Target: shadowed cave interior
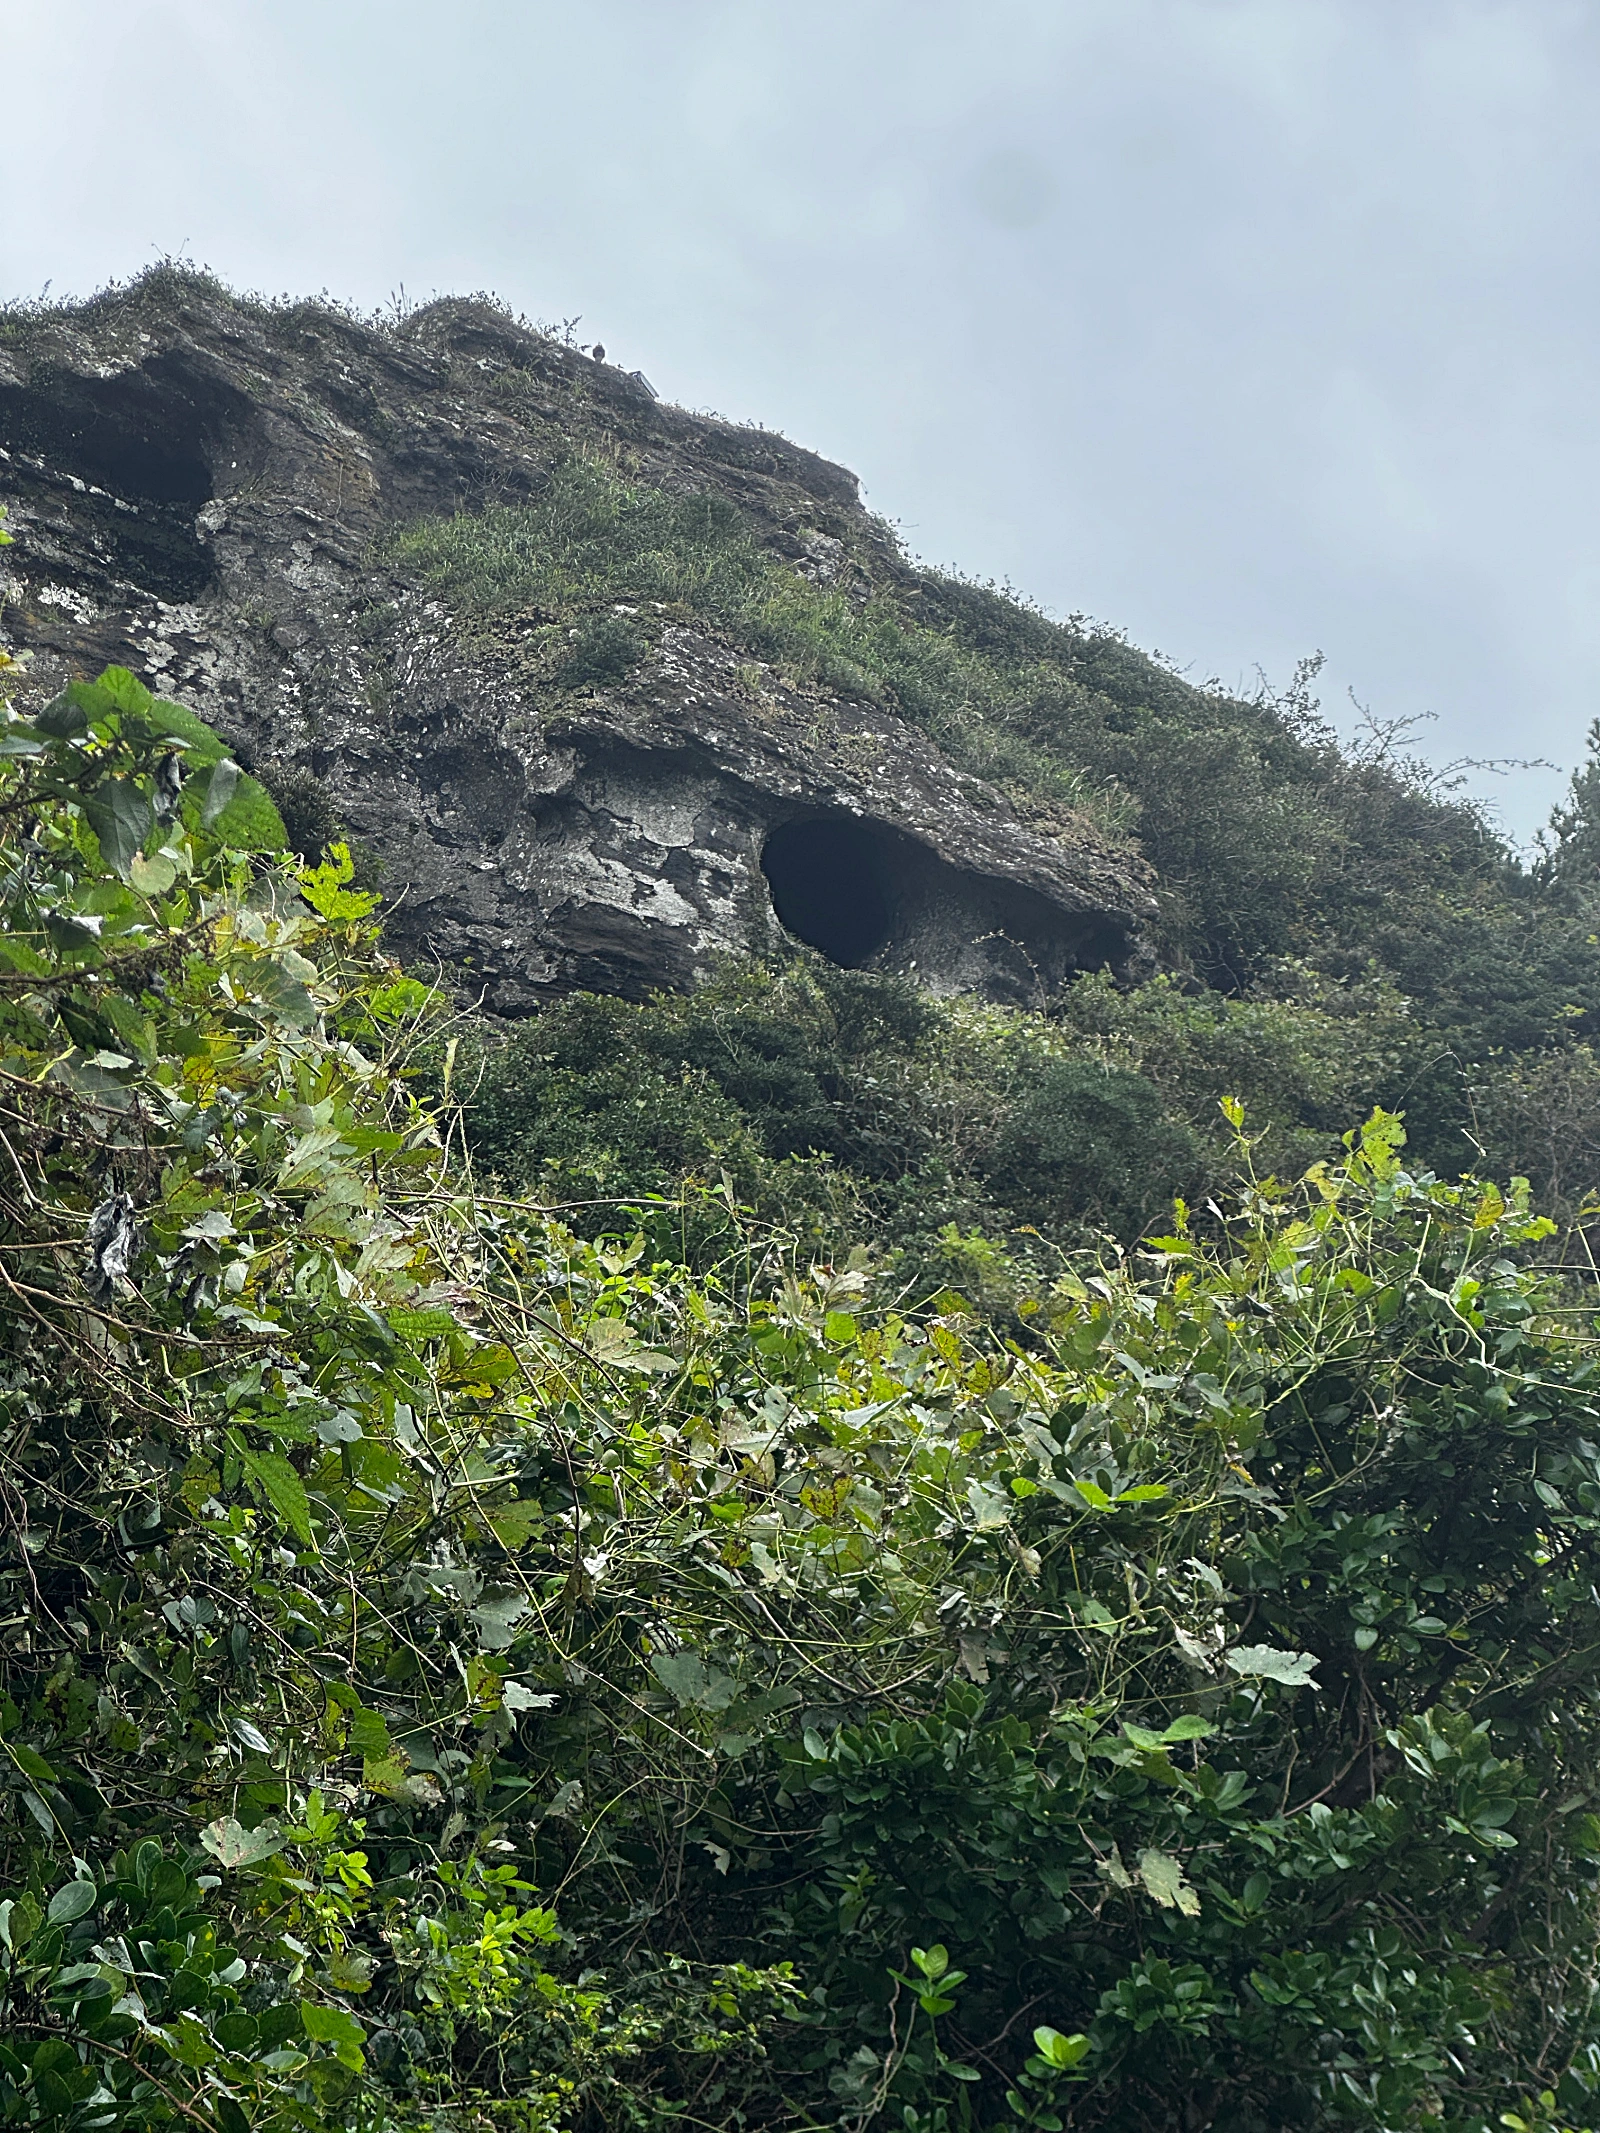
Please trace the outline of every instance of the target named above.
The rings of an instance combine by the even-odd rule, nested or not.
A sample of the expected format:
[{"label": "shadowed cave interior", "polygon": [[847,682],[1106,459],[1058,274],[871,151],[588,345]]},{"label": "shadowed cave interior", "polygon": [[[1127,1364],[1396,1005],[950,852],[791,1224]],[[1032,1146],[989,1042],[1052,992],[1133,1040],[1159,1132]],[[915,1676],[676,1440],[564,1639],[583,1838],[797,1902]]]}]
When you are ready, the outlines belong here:
[{"label": "shadowed cave interior", "polygon": [[887,943],[891,930],[896,849],[904,840],[852,817],[831,816],[781,825],[767,837],[761,860],[778,918],[788,931],[844,968],[862,967]]}]

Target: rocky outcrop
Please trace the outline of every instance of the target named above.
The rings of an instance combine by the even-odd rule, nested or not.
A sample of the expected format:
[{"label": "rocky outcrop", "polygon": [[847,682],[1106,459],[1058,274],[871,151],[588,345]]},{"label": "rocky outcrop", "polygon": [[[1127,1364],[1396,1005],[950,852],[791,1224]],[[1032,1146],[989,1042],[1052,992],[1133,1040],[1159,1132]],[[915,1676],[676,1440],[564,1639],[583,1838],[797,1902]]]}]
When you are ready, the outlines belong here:
[{"label": "rocky outcrop", "polygon": [[383,330],[322,306],[249,306],[197,278],[158,274],[122,293],[61,313],[0,318],[0,490],[17,537],[0,580],[0,627],[35,656],[35,685],[122,662],[209,718],[283,794],[345,827],[380,876],[395,942],[509,1015],[577,986],[630,993],[690,983],[716,960],[794,933],[840,963],[910,972],[935,988],[1035,1001],[1082,968],[1137,964],[1150,893],[1137,867],[1078,827],[1047,836],[882,705],[797,686],[682,613],[652,614],[646,655],[620,679],[575,690],[531,677],[512,624],[488,634],[381,557],[386,533],[414,517],[529,500],[574,447],[622,454],[639,483],[729,498],[770,549],[812,579],[905,568],[859,502],[854,477],[778,437],[661,405],[638,381],[476,302],[441,303]]}]

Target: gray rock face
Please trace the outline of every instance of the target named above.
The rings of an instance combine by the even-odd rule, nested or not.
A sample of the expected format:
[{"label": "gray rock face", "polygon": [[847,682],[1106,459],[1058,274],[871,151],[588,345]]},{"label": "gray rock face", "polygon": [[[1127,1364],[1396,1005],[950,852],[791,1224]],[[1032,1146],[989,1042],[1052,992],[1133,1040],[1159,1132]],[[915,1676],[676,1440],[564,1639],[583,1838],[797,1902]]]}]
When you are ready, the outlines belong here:
[{"label": "gray rock face", "polygon": [[777,437],[663,406],[638,382],[476,303],[442,303],[382,332],[326,308],[240,306],[200,282],[153,278],[122,295],[44,318],[0,321],[0,491],[18,541],[2,558],[0,628],[35,657],[35,688],[119,661],[209,718],[287,796],[312,794],[358,843],[388,898],[390,938],[504,1015],[581,986],[633,995],[691,983],[721,956],[760,950],[792,933],[842,964],[908,972],[934,988],[1036,1002],[1081,968],[1137,966],[1151,896],[1138,868],[1084,831],[1045,836],[889,710],[834,693],[797,689],[681,614],[655,614],[647,655],[622,681],[576,694],[531,677],[512,626],[492,638],[377,556],[386,531],[417,516],[529,500],[573,448],[625,453],[637,482],[731,499],[770,549],[807,577],[847,589],[863,552],[887,572],[906,568],[859,503],[854,477]]}]

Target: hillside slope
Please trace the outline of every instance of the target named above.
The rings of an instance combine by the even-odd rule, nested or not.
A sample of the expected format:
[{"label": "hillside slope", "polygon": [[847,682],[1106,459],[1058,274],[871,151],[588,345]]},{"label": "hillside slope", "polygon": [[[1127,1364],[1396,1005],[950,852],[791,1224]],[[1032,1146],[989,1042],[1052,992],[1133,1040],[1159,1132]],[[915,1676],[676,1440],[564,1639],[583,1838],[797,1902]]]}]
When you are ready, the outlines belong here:
[{"label": "hillside slope", "polygon": [[[1283,700],[1198,688],[1093,624],[1054,621],[1007,594],[917,567],[859,503],[854,477],[775,436],[661,406],[634,380],[478,301],[438,303],[384,327],[319,304],[248,303],[201,277],[163,269],[89,304],[0,316],[0,475],[17,527],[0,620],[46,687],[112,657],[151,672],[206,713],[270,782],[307,850],[344,831],[387,896],[394,947],[512,1022],[545,1007],[504,1052],[487,1030],[474,1128],[483,1158],[518,1183],[569,1198],[624,1199],[723,1174],[822,1241],[1089,1224],[1132,1236],[1173,1189],[1207,1190],[1234,1160],[1216,1100],[1241,1095],[1274,1163],[1302,1165],[1375,1100],[1404,1111],[1417,1149],[1447,1175],[1478,1159],[1526,1173],[1567,1218],[1600,1176],[1600,1081],[1589,1048],[1600,1006],[1586,806],[1535,870],[1382,736],[1363,754],[1339,747],[1300,677]],[[732,977],[698,1009],[645,1002],[743,964],[777,970],[810,945],[814,976],[761,1004]],[[874,1036],[855,1051],[829,964],[862,972]],[[1002,1009],[893,1005],[897,978]],[[609,1067],[648,1091],[601,1102],[591,1060],[600,1029]],[[586,988],[637,1006],[548,1011]],[[1051,1118],[1060,1160],[1018,1161]]]}]

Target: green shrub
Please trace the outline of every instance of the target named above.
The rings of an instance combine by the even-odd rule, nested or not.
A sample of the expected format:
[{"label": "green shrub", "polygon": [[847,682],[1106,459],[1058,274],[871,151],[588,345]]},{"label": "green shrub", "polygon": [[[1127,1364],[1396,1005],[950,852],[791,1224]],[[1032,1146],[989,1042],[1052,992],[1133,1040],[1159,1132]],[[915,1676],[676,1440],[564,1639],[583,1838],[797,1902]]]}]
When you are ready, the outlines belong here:
[{"label": "green shrub", "polygon": [[1193,1194],[1206,1180],[1207,1163],[1198,1135],[1165,1114],[1157,1090],[1138,1074],[1084,1060],[1055,1062],[1039,1070],[1016,1095],[985,1164],[986,1179],[999,1198],[1035,1226],[1062,1235],[1084,1220],[1130,1241],[1169,1210],[1174,1198]]},{"label": "green shrub", "polygon": [[[1182,1221],[1137,1256],[1064,1252],[1016,1298],[1029,1340],[995,1336],[964,1309],[897,1310],[870,1264],[806,1266],[790,1240],[725,1208],[734,1250],[701,1273],[474,1190],[404,1077],[442,1004],[383,960],[344,852],[312,870],[283,863],[281,824],[200,723],[115,670],[0,734],[0,1246],[0,1497],[13,1539],[0,1561],[0,2113],[16,2125],[305,2133],[495,2123],[546,2133],[841,2124],[1162,2133],[1188,2115],[1249,2132],[1596,2123],[1598,1536],[1594,1337],[1522,1263],[1549,1231],[1519,1196],[1405,1169],[1399,1122],[1381,1113],[1293,1192],[1251,1175],[1202,1238]],[[1072,1033],[798,965],[678,1002],[675,1045],[729,1053],[741,1118],[777,1118],[813,1085],[834,1132],[906,1115],[948,1152],[980,1117],[977,1061],[1040,1153],[1029,1189],[1116,1199],[1131,1138],[1177,1164],[1185,1147],[1135,1073],[1072,1053]],[[553,1020],[572,1075],[668,1046],[666,1015],[578,1001]],[[660,1161],[735,1130],[731,1097],[698,1065],[694,1114]],[[958,1231],[949,1248],[983,1275],[998,1247]]]}]

